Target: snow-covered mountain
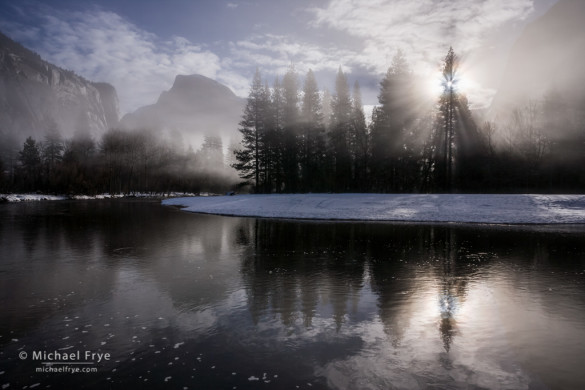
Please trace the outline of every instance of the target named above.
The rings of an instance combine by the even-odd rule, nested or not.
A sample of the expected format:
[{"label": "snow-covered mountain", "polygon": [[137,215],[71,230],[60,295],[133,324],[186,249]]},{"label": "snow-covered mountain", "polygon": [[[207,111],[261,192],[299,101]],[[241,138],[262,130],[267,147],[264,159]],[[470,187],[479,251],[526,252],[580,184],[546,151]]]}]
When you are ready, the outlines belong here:
[{"label": "snow-covered mountain", "polygon": [[585,58],[585,1],[579,0],[560,0],[538,19],[527,25],[511,50],[508,64],[505,70],[499,90],[494,99],[491,110],[492,114],[499,114],[529,99],[542,99],[545,94],[554,91],[562,96],[565,102],[580,105],[585,102],[585,69],[583,65]]},{"label": "snow-covered mountain", "polygon": [[63,136],[70,136],[77,130],[89,131],[95,135],[99,135],[108,129],[117,125],[119,117],[118,100],[115,88],[109,84],[91,82],[69,71],[43,60],[39,55],[0,33],[0,134],[5,142],[20,142],[30,135],[40,140],[49,127],[54,123]]},{"label": "snow-covered mountain", "polygon": [[246,99],[239,98],[226,86],[214,80],[200,75],[177,75],[171,89],[163,92],[155,104],[142,107],[132,113],[125,115],[121,121],[121,126],[126,128],[180,131],[184,137],[191,139],[201,137],[207,134],[228,136],[236,133]]}]

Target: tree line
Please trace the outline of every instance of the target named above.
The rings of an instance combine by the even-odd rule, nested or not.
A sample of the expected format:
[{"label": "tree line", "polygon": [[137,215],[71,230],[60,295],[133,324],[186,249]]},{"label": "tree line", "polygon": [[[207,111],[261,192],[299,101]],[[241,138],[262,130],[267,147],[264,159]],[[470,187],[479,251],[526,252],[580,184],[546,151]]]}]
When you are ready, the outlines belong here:
[{"label": "tree line", "polygon": [[411,71],[403,53],[398,51],[380,84],[379,103],[373,110],[371,121],[367,124],[362,106],[359,83],[355,82],[351,91],[346,76],[340,67],[337,73],[334,93],[320,92],[313,71],[308,70],[301,89],[298,75],[292,66],[281,80],[277,76],[271,88],[262,78],[260,71],[256,70],[239,128],[242,140],[233,166],[256,193],[335,192],[381,192],[386,193],[433,192],[573,192],[585,189],[585,135],[583,117],[563,115],[563,99],[558,96],[546,96],[541,102],[510,108],[512,119],[505,123],[485,122],[479,125],[471,112],[467,98],[457,89],[459,60],[451,47],[442,63],[442,92],[436,100],[429,102],[419,87],[420,82]]},{"label": "tree line", "polygon": [[[154,193],[211,191],[222,192],[247,187],[257,193],[338,192],[425,193],[438,192],[582,192],[585,188],[585,97],[578,101],[552,89],[539,100],[528,100],[508,109],[510,114],[505,121],[478,123],[469,107],[469,101],[457,88],[459,60],[451,48],[442,62],[442,93],[435,99],[428,99],[420,87],[421,82],[410,69],[403,53],[398,52],[380,83],[378,102],[368,123],[363,109],[359,83],[355,82],[352,89],[341,67],[337,73],[334,92],[320,91],[314,73],[309,69],[302,84],[293,67],[281,78],[277,77],[271,87],[256,70],[239,127],[241,143],[230,146],[224,158],[221,137],[208,135],[199,151],[185,147],[179,139],[164,138],[152,131],[144,129],[132,130],[111,129],[95,140],[84,125],[69,139],[62,138],[56,125],[49,119],[47,132],[41,141],[28,137],[18,153],[3,151],[0,160],[0,191],[82,194],[147,192]],[[242,180],[239,185],[232,166]]]},{"label": "tree line", "polygon": [[198,151],[183,146],[179,139],[164,139],[152,131],[143,129],[133,130],[109,129],[100,139],[95,140],[88,131],[79,130],[69,139],[64,139],[55,125],[52,124],[41,142],[28,136],[17,156],[9,161],[10,166],[0,167],[0,189],[9,191],[54,193],[63,194],[86,194],[93,195],[103,193],[132,195],[138,193],[163,194],[176,191],[197,193],[203,191],[220,192],[230,188],[235,181],[233,171],[226,165],[221,136],[206,136],[203,144]]}]

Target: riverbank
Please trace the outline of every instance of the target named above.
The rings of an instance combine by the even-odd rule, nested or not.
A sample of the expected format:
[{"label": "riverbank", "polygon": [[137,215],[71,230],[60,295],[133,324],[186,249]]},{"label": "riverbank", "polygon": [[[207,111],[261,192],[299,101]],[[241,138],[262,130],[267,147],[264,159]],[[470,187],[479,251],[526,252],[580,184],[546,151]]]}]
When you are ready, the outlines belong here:
[{"label": "riverbank", "polygon": [[141,193],[136,193],[127,195],[121,194],[110,194],[84,195],[60,195],[38,194],[0,194],[0,203],[47,201],[70,200],[91,200],[106,199],[129,198],[161,199],[163,199],[174,197],[182,197],[207,196],[204,194],[199,195],[192,193],[184,193],[172,192],[167,194]]},{"label": "riverbank", "polygon": [[443,222],[503,224],[585,224],[585,195],[483,194],[274,194],[270,195],[247,195],[208,197],[185,197],[162,200],[163,205],[182,207],[186,211],[198,213],[238,216],[272,218],[330,220],[367,221]]}]

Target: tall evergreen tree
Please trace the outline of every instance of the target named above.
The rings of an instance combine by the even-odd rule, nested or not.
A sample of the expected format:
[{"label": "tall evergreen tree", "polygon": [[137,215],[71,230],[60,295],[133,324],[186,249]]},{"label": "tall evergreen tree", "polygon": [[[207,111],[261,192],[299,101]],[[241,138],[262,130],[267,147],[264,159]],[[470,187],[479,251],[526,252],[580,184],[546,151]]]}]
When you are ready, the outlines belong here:
[{"label": "tall evergreen tree", "polygon": [[283,121],[283,139],[284,143],[283,158],[284,187],[286,192],[298,192],[299,172],[299,99],[298,76],[293,66],[291,66],[285,75],[282,82],[284,100]]},{"label": "tall evergreen tree", "polygon": [[53,120],[50,120],[49,128],[46,133],[42,149],[42,156],[44,168],[44,173],[47,181],[50,188],[54,187],[56,178],[55,179],[57,164],[62,160],[64,149],[64,143],[56,124]]},{"label": "tall evergreen tree", "polygon": [[350,140],[352,104],[347,79],[340,66],[337,75],[335,85],[335,93],[332,97],[332,113],[329,133],[331,142],[331,151],[334,161],[334,191],[343,192],[349,190],[351,186],[352,168],[352,164],[350,150]]},{"label": "tall evergreen tree", "polygon": [[403,53],[399,50],[393,58],[392,63],[380,85],[380,92],[378,96],[380,105],[377,110],[372,122],[372,156],[371,160],[372,170],[372,175],[375,179],[374,189],[378,191],[387,192],[405,191],[405,181],[401,167],[405,158],[405,136],[409,133],[411,125],[417,117],[417,103],[413,97],[413,78]]},{"label": "tall evergreen tree", "polygon": [[439,99],[437,114],[437,120],[433,136],[433,157],[426,159],[433,164],[433,189],[448,192],[452,192],[455,188],[469,190],[478,189],[478,183],[483,182],[483,174],[480,165],[485,156],[487,149],[471,114],[467,98],[458,91],[457,85],[459,80],[458,75],[459,60],[451,47],[444,60],[442,69],[443,79],[443,92]]},{"label": "tall evergreen tree", "polygon": [[331,103],[332,105],[332,97],[330,92],[328,88],[325,88],[323,92],[322,102],[323,124],[327,130],[330,126],[330,125],[332,114]]},{"label": "tall evergreen tree", "polygon": [[221,137],[212,135],[206,135],[200,151],[201,162],[205,168],[221,169],[224,165],[223,144]]},{"label": "tall evergreen tree", "polygon": [[19,153],[19,158],[20,165],[23,175],[23,190],[36,190],[40,180],[41,156],[40,150],[38,145],[32,137],[28,137],[24,143],[23,148]]},{"label": "tall evergreen tree", "polygon": [[270,110],[268,132],[267,134],[268,138],[267,142],[270,160],[269,166],[270,172],[270,191],[281,192],[285,185],[284,172],[283,167],[284,163],[283,159],[285,146],[284,140],[285,112],[285,100],[283,87],[279,77],[275,77],[272,92],[270,96]]},{"label": "tall evergreen tree", "polygon": [[241,121],[239,130],[242,136],[242,149],[235,152],[237,163],[232,166],[238,171],[241,178],[248,180],[253,179],[254,192],[260,192],[262,187],[261,179],[262,161],[264,157],[263,153],[265,152],[264,146],[267,114],[268,110],[268,102],[265,89],[262,83],[260,72],[257,68],[255,73],[250,91]]},{"label": "tall evergreen tree", "polygon": [[354,180],[353,188],[358,191],[366,191],[368,186],[368,171],[369,149],[369,135],[367,129],[364,111],[363,110],[360,87],[357,79],[354,84],[352,96],[353,96],[351,118],[351,148],[352,152]]},{"label": "tall evergreen tree", "polygon": [[320,95],[315,77],[311,69],[306,76],[303,91],[303,96],[301,114],[301,125],[302,129],[301,140],[301,157],[302,191],[313,191],[322,183],[324,166],[323,159],[325,151],[325,146],[323,118]]}]

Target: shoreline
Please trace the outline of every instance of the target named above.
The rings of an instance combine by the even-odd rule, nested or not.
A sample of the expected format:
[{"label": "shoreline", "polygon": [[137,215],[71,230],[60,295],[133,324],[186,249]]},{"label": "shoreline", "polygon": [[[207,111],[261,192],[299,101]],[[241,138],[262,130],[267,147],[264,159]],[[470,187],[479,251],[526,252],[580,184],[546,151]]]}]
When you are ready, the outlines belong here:
[{"label": "shoreline", "polygon": [[164,199],[161,203],[167,206],[180,206],[183,211],[205,214],[211,214],[235,217],[247,217],[277,219],[354,222],[393,222],[447,224],[454,223],[494,225],[578,225],[585,224],[585,195],[481,194],[303,194],[288,195],[284,194],[262,195],[253,195],[222,196],[208,198],[192,197]]},{"label": "shoreline", "polygon": [[52,201],[75,200],[93,200],[116,199],[158,199],[162,200],[177,197],[186,197],[205,196],[191,193],[182,193],[172,192],[168,194],[137,193],[128,195],[118,194],[79,195],[61,195],[39,194],[0,194],[0,203],[12,203],[31,202]]}]

